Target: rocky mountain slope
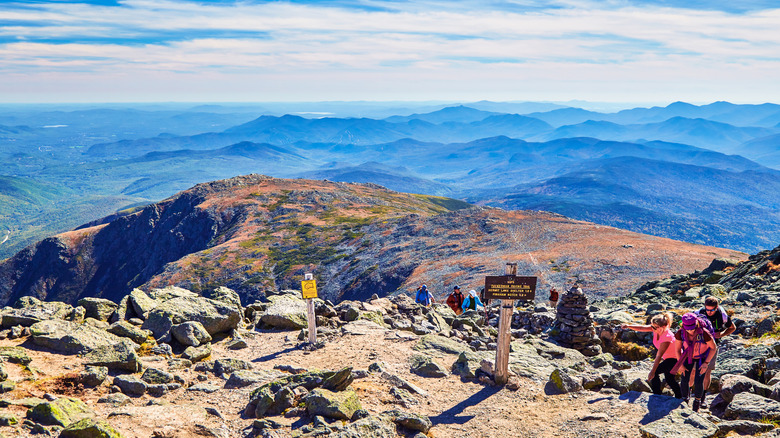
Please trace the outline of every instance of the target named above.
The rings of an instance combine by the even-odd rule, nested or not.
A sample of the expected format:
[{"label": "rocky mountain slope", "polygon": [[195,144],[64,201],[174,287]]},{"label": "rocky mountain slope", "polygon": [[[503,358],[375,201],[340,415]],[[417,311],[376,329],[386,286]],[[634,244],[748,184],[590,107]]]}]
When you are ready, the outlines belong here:
[{"label": "rocky mountain slope", "polygon": [[[468,311],[458,316],[441,303],[428,308],[415,304],[409,295],[335,303],[316,299],[317,344],[306,343],[306,306],[297,290],[274,290],[255,302],[243,302],[235,292],[221,286],[203,296],[180,288],[135,289],[118,304],[99,298],[80,299],[77,306],[25,297],[0,312],[0,435],[11,437],[38,435],[83,438],[98,436],[134,438],[235,437],[293,438],[502,437],[506,436],[659,438],[674,436],[693,438],[746,436],[776,437],[780,411],[780,314],[780,247],[754,255],[744,262],[715,259],[706,269],[647,283],[626,297],[581,302],[590,328],[597,335],[595,343],[582,351],[562,346],[558,321],[566,314],[567,293],[556,310],[537,303],[514,309],[508,384],[496,387],[493,376],[498,306],[486,318],[482,312]],[[733,316],[738,331],[723,340],[707,407],[695,413],[684,403],[668,395],[650,395],[646,378],[652,362],[649,336],[620,328],[622,322],[642,322],[661,310],[679,315],[701,305],[701,297],[714,293]]]},{"label": "rocky mountain slope", "polygon": [[521,274],[540,276],[542,289],[578,280],[591,296],[623,295],[643,282],[681,272],[704,268],[714,257],[743,258],[744,253],[677,242],[568,219],[551,213],[519,211],[474,207],[451,199],[393,192],[372,184],[350,184],[321,181],[275,179],[257,174],[199,185],[166,200],[105,223],[98,222],[40,241],[0,264],[0,304],[11,304],[24,295],[74,304],[82,297],[101,297],[117,302],[135,287],[181,286],[197,292],[220,286],[234,288],[244,301],[252,302],[269,291],[297,286],[305,272],[313,272],[318,280],[322,297],[338,302],[344,299],[365,299],[376,293],[381,296],[414,289],[423,282],[440,296],[457,284],[467,288],[479,288],[485,275],[502,274],[506,262],[518,262]]}]

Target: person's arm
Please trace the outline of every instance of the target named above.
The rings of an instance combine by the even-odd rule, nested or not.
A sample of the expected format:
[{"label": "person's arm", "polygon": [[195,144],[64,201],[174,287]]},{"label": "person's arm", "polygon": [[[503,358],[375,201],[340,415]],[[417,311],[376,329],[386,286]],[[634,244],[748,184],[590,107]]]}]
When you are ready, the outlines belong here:
[{"label": "person's arm", "polygon": [[717,338],[721,338],[728,335],[732,333],[736,330],[736,326],[735,325],[731,319],[731,317],[729,317],[727,321],[727,323],[726,328],[722,331],[715,334]]},{"label": "person's arm", "polygon": [[702,364],[698,373],[702,374],[706,373],[708,367],[710,362],[715,356],[717,352],[717,346],[713,338],[711,338],[707,343],[709,350],[708,356]]},{"label": "person's arm", "polygon": [[662,361],[664,354],[671,344],[671,342],[663,342],[659,347],[652,367],[650,372],[648,376],[648,380],[652,380],[656,372],[658,367]]},{"label": "person's arm", "polygon": [[469,302],[469,301],[471,298],[470,296],[465,298],[461,307],[464,311],[468,308]]},{"label": "person's arm", "polygon": [[625,323],[620,325],[621,330],[622,329],[628,329],[641,332],[649,332],[653,331],[653,330],[652,326],[648,325],[641,325],[625,324]]}]

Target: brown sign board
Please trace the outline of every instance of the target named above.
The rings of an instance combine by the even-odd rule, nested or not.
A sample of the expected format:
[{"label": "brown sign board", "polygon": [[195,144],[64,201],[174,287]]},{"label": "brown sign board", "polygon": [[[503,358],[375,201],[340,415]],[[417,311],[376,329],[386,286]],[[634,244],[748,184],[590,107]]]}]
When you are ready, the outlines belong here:
[{"label": "brown sign board", "polygon": [[528,277],[509,275],[501,276],[485,276],[485,299],[529,300],[533,300],[535,296],[535,292],[537,281],[537,277]]}]

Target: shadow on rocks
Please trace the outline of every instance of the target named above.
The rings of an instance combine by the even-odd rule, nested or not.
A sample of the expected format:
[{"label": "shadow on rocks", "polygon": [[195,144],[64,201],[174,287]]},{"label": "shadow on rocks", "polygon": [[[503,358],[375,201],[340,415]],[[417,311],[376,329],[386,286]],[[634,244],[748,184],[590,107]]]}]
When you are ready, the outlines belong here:
[{"label": "shadow on rocks", "polygon": [[459,416],[459,414],[468,407],[473,406],[484,401],[501,390],[502,386],[484,386],[481,390],[464,400],[443,412],[435,416],[429,417],[434,426],[440,424],[457,424],[461,425],[476,417],[473,415],[465,415]]},{"label": "shadow on rocks", "polygon": [[639,422],[642,426],[660,419],[668,415],[675,409],[679,409],[683,402],[682,400],[670,396],[650,394],[642,392],[630,391],[619,396],[618,398],[629,403],[642,405],[646,406],[648,412]]}]

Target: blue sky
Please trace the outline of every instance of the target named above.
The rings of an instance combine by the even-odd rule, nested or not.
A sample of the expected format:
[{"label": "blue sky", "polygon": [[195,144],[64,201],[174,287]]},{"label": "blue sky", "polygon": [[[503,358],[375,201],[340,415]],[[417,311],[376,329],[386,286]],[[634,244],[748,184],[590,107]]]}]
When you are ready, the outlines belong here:
[{"label": "blue sky", "polygon": [[632,0],[376,1],[94,0],[24,1],[4,0],[0,6],[0,102],[299,101],[342,100],[550,101],[587,100],[593,101],[666,103],[679,100],[702,104],[722,99],[740,103],[780,102],[780,10],[776,1]]}]

